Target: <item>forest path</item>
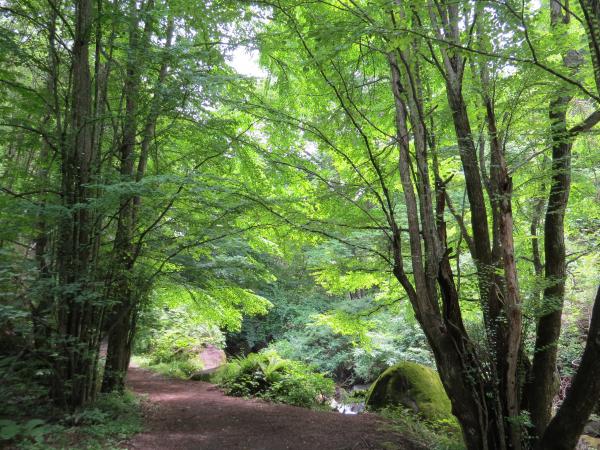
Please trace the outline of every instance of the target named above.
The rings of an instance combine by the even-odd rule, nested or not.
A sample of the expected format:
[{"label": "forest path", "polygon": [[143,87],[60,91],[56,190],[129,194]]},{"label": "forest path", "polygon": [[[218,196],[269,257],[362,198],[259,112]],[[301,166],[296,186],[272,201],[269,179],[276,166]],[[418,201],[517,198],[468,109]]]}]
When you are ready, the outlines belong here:
[{"label": "forest path", "polygon": [[373,415],[365,414],[351,416],[333,412],[322,412],[286,405],[270,403],[255,399],[250,400],[226,396],[214,385],[204,382],[169,379],[140,368],[131,367],[128,376],[128,385],[135,393],[148,395],[149,402],[144,409],[145,431],[133,437],[127,445],[128,449],[195,450],[320,450],[405,449],[410,450],[422,448],[399,434],[385,430],[385,422]]}]

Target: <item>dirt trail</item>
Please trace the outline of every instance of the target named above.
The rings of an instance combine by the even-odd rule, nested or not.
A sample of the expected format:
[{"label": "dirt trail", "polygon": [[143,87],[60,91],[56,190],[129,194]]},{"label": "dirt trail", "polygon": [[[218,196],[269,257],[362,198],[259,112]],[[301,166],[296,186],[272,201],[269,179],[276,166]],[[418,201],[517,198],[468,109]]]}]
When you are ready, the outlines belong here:
[{"label": "dirt trail", "polygon": [[385,424],[381,419],[369,414],[352,416],[331,412],[319,412],[291,406],[225,396],[217,387],[209,383],[168,379],[139,368],[129,368],[128,386],[138,394],[146,394],[150,401],[145,410],[145,431],[130,440],[127,449],[193,450],[322,450],[387,449],[416,450],[421,448],[398,434],[384,430]]}]

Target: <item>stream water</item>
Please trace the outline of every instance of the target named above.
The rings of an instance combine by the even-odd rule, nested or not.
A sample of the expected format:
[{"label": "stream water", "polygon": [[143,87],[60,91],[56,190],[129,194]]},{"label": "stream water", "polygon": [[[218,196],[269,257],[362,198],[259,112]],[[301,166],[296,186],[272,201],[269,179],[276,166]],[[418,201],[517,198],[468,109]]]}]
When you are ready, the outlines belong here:
[{"label": "stream water", "polygon": [[330,400],[330,405],[332,409],[339,412],[339,413],[353,415],[358,414],[364,411],[365,407],[365,402],[351,402],[345,403],[339,402],[334,399]]},{"label": "stream water", "polygon": [[367,390],[369,389],[370,385],[366,384],[353,385],[348,392],[341,388],[338,389],[335,397],[330,400],[329,404],[333,410],[343,414],[355,415],[364,412],[365,408],[364,396],[356,397],[353,398],[353,394],[362,393],[366,395]]}]

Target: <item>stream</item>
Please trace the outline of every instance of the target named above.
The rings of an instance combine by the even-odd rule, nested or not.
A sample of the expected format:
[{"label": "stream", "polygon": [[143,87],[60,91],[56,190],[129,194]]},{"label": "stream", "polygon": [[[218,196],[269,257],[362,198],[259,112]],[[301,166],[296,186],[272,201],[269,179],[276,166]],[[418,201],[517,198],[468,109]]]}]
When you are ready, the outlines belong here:
[{"label": "stream", "polygon": [[[342,414],[355,415],[364,412],[365,408],[365,403],[364,399],[368,390],[371,385],[365,384],[358,384],[360,385],[355,385],[350,388],[349,392],[340,387],[336,392],[336,396],[329,401],[329,404],[332,410],[336,411]],[[357,398],[355,395],[359,393],[364,394],[364,395]]]}]

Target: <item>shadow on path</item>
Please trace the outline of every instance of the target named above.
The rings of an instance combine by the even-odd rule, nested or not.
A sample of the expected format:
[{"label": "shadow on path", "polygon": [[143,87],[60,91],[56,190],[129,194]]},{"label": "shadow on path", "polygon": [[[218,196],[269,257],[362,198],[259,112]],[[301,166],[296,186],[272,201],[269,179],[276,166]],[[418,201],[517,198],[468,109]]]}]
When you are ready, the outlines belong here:
[{"label": "shadow on path", "polygon": [[150,402],[145,408],[145,431],[132,438],[127,445],[128,449],[197,450],[333,450],[384,449],[417,450],[421,448],[399,434],[385,430],[385,422],[373,415],[367,414],[350,416],[332,412],[321,412],[287,405],[275,404],[255,399],[249,400],[226,396],[214,385],[202,382],[169,379],[139,368],[131,367],[128,376],[128,387],[137,393],[147,395]]}]

